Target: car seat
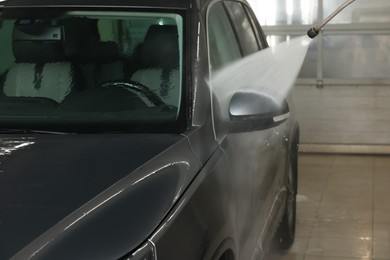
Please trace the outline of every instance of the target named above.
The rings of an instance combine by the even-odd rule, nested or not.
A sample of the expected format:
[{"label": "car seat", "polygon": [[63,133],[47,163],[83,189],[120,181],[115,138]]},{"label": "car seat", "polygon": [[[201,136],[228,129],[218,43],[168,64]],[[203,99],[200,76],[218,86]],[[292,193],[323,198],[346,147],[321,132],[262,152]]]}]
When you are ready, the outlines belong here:
[{"label": "car seat", "polygon": [[162,98],[161,99],[167,104],[178,107],[180,100],[180,95],[181,91],[180,84],[179,57],[179,51],[177,27],[173,25],[151,25],[147,32],[143,43],[140,49],[139,60],[140,68],[133,73],[130,80],[136,81],[146,86]]},{"label": "car seat", "polygon": [[3,91],[5,96],[12,97],[39,97],[51,99],[59,103],[63,101],[71,92],[75,88],[77,75],[76,70],[72,63],[66,60],[62,41],[64,32],[60,26],[54,26],[28,19],[16,21],[13,32],[13,53],[15,58],[15,62],[4,76]]},{"label": "car seat", "polygon": [[61,109],[80,111],[102,111],[109,112],[133,110],[143,108],[147,108],[145,104],[139,96],[131,91],[118,87],[113,84],[105,87],[104,83],[116,81],[120,82],[125,81],[124,65],[125,61],[116,42],[112,41],[102,41],[98,24],[100,20],[84,17],[71,17],[59,21],[66,31],[65,48],[66,54],[81,71],[85,89],[77,95],[64,101],[60,106]]},{"label": "car seat", "polygon": [[122,80],[124,77],[124,70],[123,59],[120,54],[118,46],[114,41],[101,41],[98,26],[98,20],[94,19],[77,17],[62,20],[61,22],[66,30],[68,31],[66,39],[66,52],[72,59],[82,70],[87,88],[95,87],[107,81]]}]

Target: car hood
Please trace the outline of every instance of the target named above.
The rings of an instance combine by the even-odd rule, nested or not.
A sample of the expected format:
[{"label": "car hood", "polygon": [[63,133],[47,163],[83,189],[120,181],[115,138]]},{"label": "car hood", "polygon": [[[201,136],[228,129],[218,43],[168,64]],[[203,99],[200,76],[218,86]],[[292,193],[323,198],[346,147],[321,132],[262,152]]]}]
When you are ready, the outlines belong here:
[{"label": "car hood", "polygon": [[7,259],[13,256],[18,259],[38,258],[51,259],[111,259],[123,256],[145,241],[166,215],[200,167],[192,153],[184,136],[178,135],[144,135],[140,134],[106,135],[47,135],[42,134],[29,136],[21,135],[0,135],[0,259]]}]

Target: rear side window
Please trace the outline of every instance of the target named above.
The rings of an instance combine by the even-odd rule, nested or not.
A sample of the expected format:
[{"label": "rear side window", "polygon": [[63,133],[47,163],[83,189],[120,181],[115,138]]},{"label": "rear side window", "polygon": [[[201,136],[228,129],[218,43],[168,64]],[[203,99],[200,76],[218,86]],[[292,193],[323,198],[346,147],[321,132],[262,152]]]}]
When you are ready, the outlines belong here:
[{"label": "rear side window", "polygon": [[220,2],[213,5],[210,10],[208,16],[208,31],[210,59],[211,67],[212,71],[215,71],[238,59],[242,57],[241,51],[238,43],[233,29],[231,23],[223,6],[221,2]]},{"label": "rear side window", "polygon": [[233,23],[235,27],[238,37],[242,46],[244,55],[248,55],[255,52],[259,51],[260,49],[256,35],[251,22],[248,17],[248,16],[241,3],[237,2],[230,1],[226,1],[226,6],[229,13],[232,18]]}]

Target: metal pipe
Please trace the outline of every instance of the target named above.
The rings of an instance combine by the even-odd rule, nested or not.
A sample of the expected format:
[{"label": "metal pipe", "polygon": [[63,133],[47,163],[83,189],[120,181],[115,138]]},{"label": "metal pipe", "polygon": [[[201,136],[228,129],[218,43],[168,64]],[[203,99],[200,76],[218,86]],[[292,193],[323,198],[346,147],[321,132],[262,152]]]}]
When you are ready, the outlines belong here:
[{"label": "metal pipe", "polygon": [[320,24],[311,28],[307,33],[307,35],[311,38],[312,38],[316,37],[324,26],[330,21],[339,13],[349,5],[355,1],[356,0],[348,0],[338,8],[330,15]]}]

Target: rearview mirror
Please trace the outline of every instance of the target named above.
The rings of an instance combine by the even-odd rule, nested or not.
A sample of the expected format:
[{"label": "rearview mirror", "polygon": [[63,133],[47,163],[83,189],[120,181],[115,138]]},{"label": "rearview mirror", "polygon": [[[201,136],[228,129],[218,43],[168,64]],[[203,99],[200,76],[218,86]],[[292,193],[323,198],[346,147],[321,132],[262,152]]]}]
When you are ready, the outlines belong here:
[{"label": "rearview mirror", "polygon": [[13,33],[13,40],[16,41],[61,41],[63,38],[63,30],[61,26],[57,26],[49,25],[42,23],[35,23],[35,21],[31,19],[20,19],[16,21]]},{"label": "rearview mirror", "polygon": [[279,101],[272,97],[263,93],[253,92],[236,92],[231,98],[229,106],[229,115],[231,122],[230,132],[240,132],[260,130],[274,127],[288,119],[290,115],[288,106],[286,100]]}]

